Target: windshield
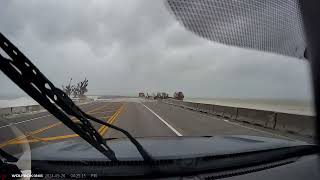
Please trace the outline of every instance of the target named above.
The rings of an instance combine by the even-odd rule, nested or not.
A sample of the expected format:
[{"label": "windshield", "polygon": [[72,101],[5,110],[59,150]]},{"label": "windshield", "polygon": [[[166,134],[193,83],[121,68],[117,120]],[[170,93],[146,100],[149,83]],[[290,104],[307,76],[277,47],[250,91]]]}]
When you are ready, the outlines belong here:
[{"label": "windshield", "polygon": [[[250,42],[266,42],[264,38],[273,35],[272,29],[267,35],[259,34],[264,37],[246,41],[244,45],[231,43],[251,37],[230,38],[220,41],[219,36],[213,37],[201,34],[208,31],[196,29],[201,25],[188,23],[187,13],[180,13],[181,7],[174,6],[166,1],[137,0],[131,1],[37,1],[4,1],[0,3],[0,31],[28,57],[51,82],[68,96],[87,114],[123,129],[130,133],[134,138],[163,137],[238,136],[244,137],[253,136],[314,143],[315,121],[309,62],[299,55],[305,51],[299,47],[291,54],[291,45],[283,51],[275,48],[263,48],[263,43],[259,44]],[[29,146],[31,150],[54,143],[81,140],[80,136],[54,116],[11,81],[4,73],[0,73],[0,148],[11,154],[19,154],[25,150],[24,146]],[[105,125],[90,121],[102,138],[128,138],[124,134]],[[287,29],[280,27],[285,32],[270,40],[271,46],[276,48]],[[240,29],[245,32],[250,28],[234,26],[224,26],[216,32]],[[81,122],[77,117],[69,116],[73,122]],[[8,57],[6,53],[1,50],[1,56]]]}]

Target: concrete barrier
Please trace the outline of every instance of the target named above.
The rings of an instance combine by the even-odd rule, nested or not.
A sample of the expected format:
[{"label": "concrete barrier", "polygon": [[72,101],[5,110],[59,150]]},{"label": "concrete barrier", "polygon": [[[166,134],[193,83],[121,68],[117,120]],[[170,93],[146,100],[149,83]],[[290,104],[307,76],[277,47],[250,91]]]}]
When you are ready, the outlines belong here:
[{"label": "concrete barrier", "polygon": [[192,104],[191,108],[194,110],[198,111],[199,109],[198,110],[199,106],[199,103],[192,102],[191,106]]},{"label": "concrete barrier", "polygon": [[191,109],[190,106],[191,108],[191,104],[192,103],[188,102],[183,101],[182,103],[182,107],[187,109]]},{"label": "concrete barrier", "polygon": [[13,107],[1,108],[0,111],[0,115],[3,116],[9,115],[12,114],[17,114],[31,112],[38,111],[42,109],[43,109],[43,107],[39,105],[31,105],[27,106],[23,106]]},{"label": "concrete barrier", "polygon": [[236,119],[237,113],[237,109],[236,107],[220,106],[223,107],[223,114],[222,116],[226,118],[232,119]]},{"label": "concrete barrier", "polygon": [[39,111],[39,110],[43,109],[41,105],[29,105],[31,106],[26,106],[27,108],[27,112]]},{"label": "concrete barrier", "polygon": [[12,107],[12,114],[26,113],[27,111],[27,106],[20,106],[16,107]]},{"label": "concrete barrier", "polygon": [[214,107],[215,105],[210,104],[209,107],[210,111],[209,109],[209,114],[214,114]]},{"label": "concrete barrier", "polygon": [[289,132],[294,133],[305,136],[311,136],[311,137],[315,135],[315,117],[311,116],[303,115],[299,115],[283,113],[268,111],[251,109],[234,107],[223,106],[217,105],[197,103],[193,102],[173,101],[171,103],[179,106],[197,111],[204,112],[223,117],[249,123],[267,128],[274,129],[285,132]]},{"label": "concrete barrier", "polygon": [[197,111],[201,112],[205,112],[205,104],[200,103],[196,104],[199,105],[197,107]]},{"label": "concrete barrier", "polygon": [[0,116],[3,116],[11,114],[11,107],[7,107],[9,108],[1,108],[0,111]]},{"label": "concrete barrier", "polygon": [[172,99],[168,99],[166,100],[162,100],[162,102],[176,106],[185,108],[186,107],[183,101]]},{"label": "concrete barrier", "polygon": [[302,135],[307,136],[314,136],[315,134],[315,124],[316,118],[312,116],[300,115],[291,114],[283,113],[276,113],[276,124],[275,129],[279,130],[280,131],[293,133]]},{"label": "concrete barrier", "polygon": [[223,117],[224,107],[225,106],[214,105],[214,109],[213,114],[219,116]]},{"label": "concrete barrier", "polygon": [[212,105],[212,114],[223,117],[231,119],[235,119],[237,114],[237,109],[236,107],[232,107],[216,105]]},{"label": "concrete barrier", "polygon": [[198,108],[198,104],[193,102],[189,102],[189,106],[190,104],[189,108],[193,110],[197,110]]},{"label": "concrete barrier", "polygon": [[210,104],[206,104],[205,107],[205,109],[207,113],[211,113],[212,109],[212,105]]},{"label": "concrete barrier", "polygon": [[276,113],[275,112],[259,110],[250,109],[242,108],[238,108],[238,111],[237,120],[241,121],[246,122],[264,127],[271,128],[273,129],[275,126],[275,117]]},{"label": "concrete barrier", "polygon": [[[44,109],[41,105],[29,105],[25,106],[10,107],[4,108],[0,108],[0,116],[4,116],[12,114],[17,114],[31,112],[38,111]],[[81,102],[75,102],[75,104],[80,105],[87,102],[93,102],[93,100],[90,100],[90,99],[86,101],[85,100],[81,100]]]},{"label": "concrete barrier", "polygon": [[198,106],[198,111],[206,113],[209,113],[210,111],[210,104],[203,104],[199,103]]},{"label": "concrete barrier", "polygon": [[188,102],[183,101],[182,104],[183,107],[186,108],[188,107]]}]

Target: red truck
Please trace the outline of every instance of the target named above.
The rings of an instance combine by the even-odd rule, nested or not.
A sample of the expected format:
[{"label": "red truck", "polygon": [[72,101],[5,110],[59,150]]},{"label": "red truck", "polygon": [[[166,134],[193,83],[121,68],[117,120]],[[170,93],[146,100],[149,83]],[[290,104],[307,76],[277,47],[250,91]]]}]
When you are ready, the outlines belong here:
[{"label": "red truck", "polygon": [[173,98],[179,100],[183,100],[184,98],[184,94],[181,92],[175,92],[173,96]]}]

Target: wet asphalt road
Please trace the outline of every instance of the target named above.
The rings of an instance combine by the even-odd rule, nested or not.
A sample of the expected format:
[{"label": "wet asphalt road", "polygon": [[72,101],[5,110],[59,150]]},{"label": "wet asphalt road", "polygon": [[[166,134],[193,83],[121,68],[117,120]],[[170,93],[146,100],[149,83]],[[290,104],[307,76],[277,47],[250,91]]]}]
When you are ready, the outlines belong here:
[{"label": "wet asphalt road", "polygon": [[[129,98],[125,99],[116,99],[105,101],[98,101],[86,104],[80,106],[84,111],[92,115],[122,128],[126,130],[136,137],[173,136],[206,136],[229,135],[249,135],[280,138],[285,139],[296,139],[296,137],[261,128],[224,119],[220,117],[213,116],[197,112],[166,104],[160,101],[154,101],[135,98]],[[14,154],[20,152],[23,145],[30,145],[30,149],[50,143],[72,139],[79,137],[51,115],[46,112],[15,115],[0,119],[0,147],[10,153]],[[96,123],[92,123],[93,125],[103,137],[112,138],[125,137],[119,132]]]}]

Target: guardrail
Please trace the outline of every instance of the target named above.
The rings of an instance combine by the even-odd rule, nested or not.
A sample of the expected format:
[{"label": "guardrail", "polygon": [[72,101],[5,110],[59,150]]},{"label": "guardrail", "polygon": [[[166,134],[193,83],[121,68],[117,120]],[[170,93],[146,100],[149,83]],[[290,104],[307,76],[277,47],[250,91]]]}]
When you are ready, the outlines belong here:
[{"label": "guardrail", "polygon": [[262,110],[258,110],[238,107],[233,107],[209,104],[190,102],[176,100],[172,99],[164,100],[162,102],[192,110],[210,114],[221,117],[234,120],[252,124],[266,128],[272,129],[284,132],[297,134],[310,137],[315,137],[315,122],[316,120],[314,116],[292,114]]},{"label": "guardrail", "polygon": [[21,106],[13,107],[1,108],[0,111],[0,116],[4,116],[12,114],[17,114],[30,112],[39,111],[39,110],[43,109],[43,107],[39,105],[29,105],[27,106]]},{"label": "guardrail", "polygon": [[[29,105],[25,106],[20,106],[12,107],[0,108],[0,116],[6,116],[12,114],[19,114],[24,113],[35,112],[44,109],[41,105]],[[78,100],[74,103],[78,105],[84,103],[91,102],[94,100],[89,99],[87,100]]]}]

